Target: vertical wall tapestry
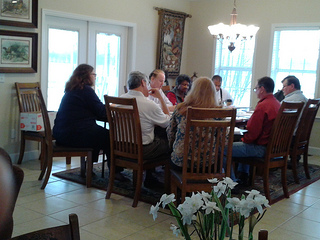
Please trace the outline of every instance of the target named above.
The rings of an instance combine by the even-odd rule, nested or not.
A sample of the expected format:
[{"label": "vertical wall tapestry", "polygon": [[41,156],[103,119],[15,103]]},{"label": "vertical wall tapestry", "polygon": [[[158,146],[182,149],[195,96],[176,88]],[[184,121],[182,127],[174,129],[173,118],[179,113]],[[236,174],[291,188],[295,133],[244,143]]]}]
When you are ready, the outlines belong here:
[{"label": "vertical wall tapestry", "polygon": [[158,10],[159,18],[159,30],[158,39],[157,56],[157,60],[156,67],[165,71],[168,72],[168,77],[177,77],[180,72],[181,61],[183,42],[184,31],[185,19],[188,17],[193,17],[190,15],[185,13],[169,10],[167,9],[155,8],[155,10]]}]

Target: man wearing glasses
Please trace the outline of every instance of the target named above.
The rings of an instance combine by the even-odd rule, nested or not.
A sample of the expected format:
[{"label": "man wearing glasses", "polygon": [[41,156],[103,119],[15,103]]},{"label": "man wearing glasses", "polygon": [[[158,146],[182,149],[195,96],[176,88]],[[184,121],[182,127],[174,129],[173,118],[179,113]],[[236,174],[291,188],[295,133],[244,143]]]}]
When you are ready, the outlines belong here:
[{"label": "man wearing glasses", "polygon": [[[257,84],[255,88],[253,89],[259,99],[260,99],[252,115],[248,121],[247,126],[247,132],[241,140],[241,142],[233,142],[232,157],[264,157],[266,150],[266,146],[268,142],[272,127],[272,126],[280,108],[280,104],[278,100],[273,96],[274,86],[274,81],[269,77],[264,77],[259,79]],[[238,181],[240,184],[247,185],[248,184],[249,166],[244,164],[239,164],[238,169]],[[233,180],[236,180],[234,173],[230,175]]]},{"label": "man wearing glasses", "polygon": [[293,102],[293,101],[296,102],[296,101],[301,102],[307,102],[307,98],[304,96],[302,91],[301,90],[300,82],[298,78],[294,76],[290,75],[288,76],[282,80],[283,87],[282,90],[285,97],[282,101]]}]

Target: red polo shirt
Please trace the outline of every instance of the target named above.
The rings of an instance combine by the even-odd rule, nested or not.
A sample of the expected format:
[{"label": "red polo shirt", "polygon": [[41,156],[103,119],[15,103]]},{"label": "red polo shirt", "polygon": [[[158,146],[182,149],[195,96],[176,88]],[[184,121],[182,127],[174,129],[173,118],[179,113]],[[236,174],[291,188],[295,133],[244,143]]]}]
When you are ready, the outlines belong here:
[{"label": "red polo shirt", "polygon": [[251,143],[261,145],[266,145],[268,142],[272,127],[274,121],[279,111],[280,106],[279,102],[271,93],[264,98],[259,101],[250,119],[248,120],[247,127],[248,132],[244,136],[241,140],[245,143]]}]

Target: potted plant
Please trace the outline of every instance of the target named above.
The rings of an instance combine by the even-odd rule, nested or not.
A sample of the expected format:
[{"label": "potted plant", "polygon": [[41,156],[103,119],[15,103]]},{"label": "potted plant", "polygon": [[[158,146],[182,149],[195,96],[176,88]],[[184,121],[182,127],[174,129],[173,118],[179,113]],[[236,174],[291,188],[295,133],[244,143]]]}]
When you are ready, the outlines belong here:
[{"label": "potted plant", "polygon": [[[234,226],[238,224],[238,240],[243,240],[245,220],[248,217],[249,227],[248,239],[253,240],[253,230],[255,226],[262,218],[266,211],[265,207],[270,207],[267,199],[256,190],[246,191],[246,196],[242,194],[241,198],[231,197],[231,190],[238,184],[227,177],[220,181],[216,178],[207,180],[214,185],[211,193],[204,192],[192,193],[192,197],[186,197],[185,201],[176,208],[174,194],[163,194],[159,202],[155,206],[151,206],[150,212],[153,216],[154,221],[157,217],[157,213],[161,204],[164,209],[167,205],[178,223],[178,227],[172,223],[171,228],[177,236],[180,234],[187,240],[191,240],[191,236],[195,234],[202,240],[222,240],[226,238],[231,240]],[[259,212],[257,216],[254,215],[257,210]]]}]

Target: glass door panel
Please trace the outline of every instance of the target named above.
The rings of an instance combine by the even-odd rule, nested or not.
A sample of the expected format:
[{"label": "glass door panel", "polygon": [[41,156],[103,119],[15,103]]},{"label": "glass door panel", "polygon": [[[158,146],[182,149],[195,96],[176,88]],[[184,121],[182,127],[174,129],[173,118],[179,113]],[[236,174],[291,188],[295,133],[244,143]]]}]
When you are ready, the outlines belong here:
[{"label": "glass door panel", "polygon": [[48,39],[49,45],[48,49],[49,53],[48,70],[48,79],[47,98],[48,96],[47,106],[48,110],[57,111],[59,107],[62,98],[64,94],[65,84],[67,82],[73,71],[78,64],[78,50],[79,32],[66,30],[61,29],[49,28]]},{"label": "glass door panel", "polygon": [[120,54],[120,36],[113,34],[101,33],[97,33],[96,38],[96,71],[97,75],[95,88],[96,93],[103,103],[104,101],[104,95],[106,94],[110,96],[118,96],[119,88]]}]

